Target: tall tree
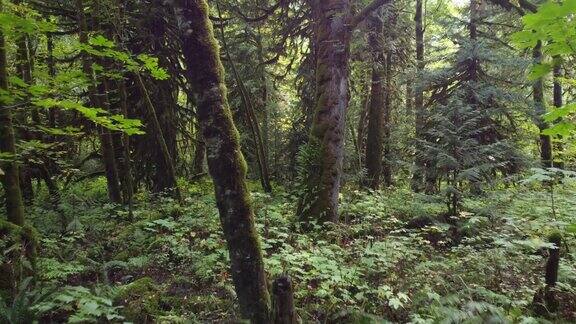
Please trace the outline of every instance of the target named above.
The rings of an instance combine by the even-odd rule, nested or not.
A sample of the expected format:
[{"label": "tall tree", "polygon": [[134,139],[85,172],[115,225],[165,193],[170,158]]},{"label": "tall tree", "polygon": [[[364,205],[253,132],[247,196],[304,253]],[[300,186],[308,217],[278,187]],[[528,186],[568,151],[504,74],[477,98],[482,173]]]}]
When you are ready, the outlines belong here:
[{"label": "tall tree", "polygon": [[386,96],[385,89],[387,81],[386,75],[387,65],[386,59],[382,47],[382,31],[383,25],[381,17],[373,16],[367,19],[369,30],[369,43],[373,57],[372,77],[371,81],[370,100],[368,115],[368,126],[366,146],[366,158],[365,165],[367,173],[363,185],[375,190],[379,188],[381,182],[383,145],[384,133],[384,119],[386,100]]},{"label": "tall tree", "polygon": [[344,150],[345,116],[349,101],[349,55],[352,32],[370,13],[390,0],[375,0],[356,14],[353,13],[351,0],[326,0],[324,1],[309,1],[312,8],[313,22],[314,46],[316,50],[316,95],[315,112],[308,144],[311,151],[317,151],[315,158],[305,167],[306,173],[303,177],[305,184],[304,192],[299,202],[297,212],[301,220],[305,222],[315,220],[322,222],[329,221],[338,222],[338,198],[342,173],[342,166]]},{"label": "tall tree", "polygon": [[[121,203],[122,201],[120,182],[117,168],[112,136],[109,130],[99,127],[101,148],[106,177],[107,181],[108,195],[111,201],[117,203]],[[90,79],[89,90],[89,98],[92,105],[109,111],[108,88],[106,80],[102,77],[99,81],[94,75],[91,59],[88,53],[83,53],[82,60],[82,67],[83,71]],[[84,11],[85,7],[83,0],[76,0],[77,19],[79,27],[79,40],[81,44],[88,44],[88,25],[86,15]]]},{"label": "tall tree", "polygon": [[[416,59],[417,75],[421,76],[425,66],[424,57],[424,37],[423,14],[423,0],[416,0],[415,25],[416,53]],[[419,82],[414,89],[414,100],[415,122],[415,131],[416,141],[423,140],[424,126],[424,106],[423,87]],[[411,185],[413,191],[418,192],[423,191],[423,172],[425,168],[425,160],[416,147],[414,171],[412,176]]]},{"label": "tall tree", "polygon": [[[24,226],[24,211],[23,202],[19,179],[19,168],[16,159],[15,137],[12,122],[12,114],[10,106],[5,96],[0,96],[0,153],[4,153],[10,155],[3,158],[8,160],[3,162],[0,165],[3,171],[0,175],[0,179],[5,190],[6,202],[6,209],[9,223],[10,222],[20,226]],[[2,31],[0,28],[0,89],[4,91],[8,91],[7,61],[5,37]],[[2,8],[2,1],[0,0],[0,11]]]},{"label": "tall tree", "polygon": [[[551,136],[543,134],[541,132],[548,128],[548,124],[544,120],[542,116],[546,111],[546,106],[544,95],[544,81],[543,77],[539,77],[534,83],[532,88],[533,92],[533,97],[535,117],[535,121],[538,128],[541,133],[539,137],[540,145],[540,157],[542,166],[547,168],[552,166],[552,145]],[[535,64],[541,63],[543,59],[542,49],[541,51],[542,44],[539,40],[533,51],[533,57]]]},{"label": "tall tree", "polygon": [[251,205],[245,179],[246,173],[246,165],[240,150],[238,133],[233,122],[227,99],[223,68],[220,58],[220,54],[208,13],[209,9],[206,0],[174,0],[174,9],[181,33],[183,54],[188,69],[193,72],[188,77],[197,96],[197,115],[206,145],[209,171],[213,179],[220,218],[227,243],[231,262],[231,272],[243,317],[255,323],[270,323],[270,302],[260,245],[254,224],[254,212]]}]

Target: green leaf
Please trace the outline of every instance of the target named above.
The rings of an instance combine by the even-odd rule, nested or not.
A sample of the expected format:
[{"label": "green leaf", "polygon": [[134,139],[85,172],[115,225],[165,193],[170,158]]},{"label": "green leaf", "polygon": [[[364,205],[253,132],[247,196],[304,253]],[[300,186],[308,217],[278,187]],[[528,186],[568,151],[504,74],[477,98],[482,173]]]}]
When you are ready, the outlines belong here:
[{"label": "green leaf", "polygon": [[544,135],[553,136],[561,136],[565,137],[569,136],[576,131],[576,125],[566,122],[562,122],[558,123],[551,127],[542,131],[543,136]]},{"label": "green leaf", "polygon": [[89,44],[93,46],[98,46],[102,47],[111,48],[115,47],[115,46],[114,42],[108,39],[102,35],[98,35],[94,37],[91,37],[88,41]]},{"label": "green leaf", "polygon": [[553,65],[541,63],[543,64],[537,64],[533,66],[528,76],[528,79],[532,81],[539,79],[548,74],[552,71],[552,66]]},{"label": "green leaf", "polygon": [[576,103],[572,103],[559,108],[556,108],[549,112],[544,115],[543,117],[546,122],[554,122],[571,114],[576,112]]}]

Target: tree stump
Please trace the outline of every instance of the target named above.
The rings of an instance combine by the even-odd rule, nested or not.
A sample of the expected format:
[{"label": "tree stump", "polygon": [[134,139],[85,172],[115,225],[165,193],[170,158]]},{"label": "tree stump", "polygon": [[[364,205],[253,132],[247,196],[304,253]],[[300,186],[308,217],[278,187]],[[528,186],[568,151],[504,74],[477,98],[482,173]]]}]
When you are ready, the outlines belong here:
[{"label": "tree stump", "polygon": [[294,305],[293,288],[291,279],[287,275],[283,275],[274,280],[272,289],[274,310],[273,318],[274,324],[293,324],[298,323]]}]

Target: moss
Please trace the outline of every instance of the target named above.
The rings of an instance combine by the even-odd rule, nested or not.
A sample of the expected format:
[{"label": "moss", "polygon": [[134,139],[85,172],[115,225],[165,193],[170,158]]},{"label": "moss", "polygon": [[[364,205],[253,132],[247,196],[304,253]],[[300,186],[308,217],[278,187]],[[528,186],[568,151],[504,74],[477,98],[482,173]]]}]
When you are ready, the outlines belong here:
[{"label": "moss", "polygon": [[160,303],[162,293],[153,280],[149,277],[143,277],[123,287],[117,295],[117,302],[124,305],[123,314],[126,318],[128,320],[140,323],[145,322],[153,322],[155,317],[161,315],[162,311]]}]

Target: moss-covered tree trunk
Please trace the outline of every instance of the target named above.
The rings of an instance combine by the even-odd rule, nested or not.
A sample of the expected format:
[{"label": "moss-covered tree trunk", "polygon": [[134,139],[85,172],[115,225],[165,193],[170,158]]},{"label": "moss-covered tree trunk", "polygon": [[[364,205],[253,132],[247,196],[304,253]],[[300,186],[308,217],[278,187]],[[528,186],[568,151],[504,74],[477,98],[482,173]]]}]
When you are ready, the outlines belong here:
[{"label": "moss-covered tree trunk", "polygon": [[206,145],[209,171],[213,179],[216,199],[225,238],[227,242],[231,263],[231,273],[243,317],[249,319],[254,323],[270,323],[270,299],[268,291],[261,250],[254,223],[254,216],[245,179],[246,173],[246,165],[239,146],[239,135],[234,125],[228,104],[223,70],[218,47],[208,13],[209,9],[206,0],[174,0],[173,4],[181,33],[184,59],[188,69],[192,72],[188,76],[197,97],[197,110],[198,118]]},{"label": "moss-covered tree trunk", "polygon": [[369,41],[374,60],[372,70],[372,76],[369,108],[368,115],[368,126],[366,146],[366,154],[365,167],[367,172],[366,177],[363,182],[364,186],[375,190],[379,189],[381,183],[382,165],[382,157],[384,145],[384,111],[386,103],[386,96],[385,92],[386,80],[385,76],[386,70],[386,64],[381,42],[382,36],[382,20],[377,17],[373,17],[368,20],[370,30]]},{"label": "moss-covered tree trunk", "polygon": [[349,101],[349,63],[350,39],[353,29],[373,11],[389,0],[375,0],[354,15],[352,11],[352,0],[324,0],[322,1],[310,1],[314,25],[313,30],[314,36],[313,45],[316,50],[316,95],[315,112],[308,144],[310,152],[314,152],[313,157],[304,168],[308,169],[304,177],[304,192],[299,202],[297,212],[301,221],[308,222],[314,219],[320,223],[328,221],[333,222],[338,222],[338,201],[344,152],[345,119]]},{"label": "moss-covered tree trunk", "polygon": [[[3,100],[0,103],[0,152],[9,154],[10,156],[6,161],[0,161],[0,168],[3,171],[0,176],[5,193],[6,209],[8,221],[19,226],[23,226],[24,222],[24,210],[19,178],[19,169],[16,160],[15,137],[12,122],[12,114],[11,109],[8,103]],[[8,91],[6,48],[5,37],[0,29],[0,88],[4,91]],[[0,10],[2,7],[2,1],[0,0]]]},{"label": "moss-covered tree trunk", "polygon": [[[416,138],[414,169],[411,181],[411,187],[414,192],[421,192],[424,188],[424,181],[425,159],[419,152],[419,148],[418,141],[424,140],[424,130],[425,118],[423,89],[418,81],[414,89],[415,132]],[[420,76],[425,68],[424,58],[424,39],[423,16],[423,0],[416,0],[415,27],[416,51],[416,57],[417,75]]]},{"label": "moss-covered tree trunk", "polygon": [[316,220],[321,223],[327,221],[338,222],[338,199],[342,170],[345,123],[345,116],[349,101],[349,54],[351,30],[348,24],[350,17],[350,0],[326,0],[316,2],[313,8],[315,42],[317,51],[316,80],[316,104],[312,127],[309,140],[310,150],[316,152],[314,160],[307,167],[307,173],[305,179],[306,188],[298,207],[298,215],[302,221]]}]

